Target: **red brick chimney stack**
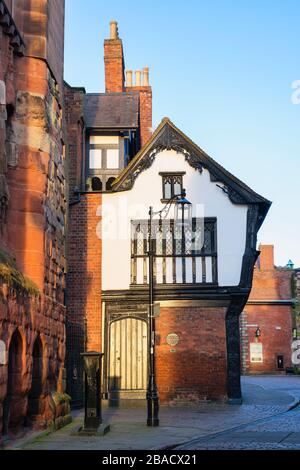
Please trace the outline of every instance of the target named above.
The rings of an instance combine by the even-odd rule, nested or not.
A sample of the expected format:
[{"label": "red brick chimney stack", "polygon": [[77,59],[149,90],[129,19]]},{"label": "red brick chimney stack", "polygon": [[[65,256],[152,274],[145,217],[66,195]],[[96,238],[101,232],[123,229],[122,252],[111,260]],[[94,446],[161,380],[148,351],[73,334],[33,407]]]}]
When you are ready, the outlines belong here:
[{"label": "red brick chimney stack", "polygon": [[[152,89],[149,85],[149,69],[146,67],[142,70],[135,71],[134,73],[130,70],[126,72],[126,87],[125,84],[125,67],[122,41],[119,37],[118,29],[118,25],[116,21],[110,21],[110,39],[106,39],[104,42],[105,79],[105,93],[124,92],[130,92],[139,93],[140,103],[140,138],[141,148],[145,145],[152,135]],[[135,76],[135,83],[132,82]]]},{"label": "red brick chimney stack", "polygon": [[133,75],[131,70],[126,72],[126,92],[138,92],[140,97],[140,134],[141,148],[145,145],[150,138],[152,134],[152,89],[149,83],[149,68],[145,67],[142,71],[140,70],[135,71],[134,75],[135,77],[135,82],[133,85]]},{"label": "red brick chimney stack", "polygon": [[122,41],[119,37],[118,30],[118,25],[116,21],[110,21],[110,39],[106,39],[104,42],[104,51],[105,73],[105,89],[106,93],[121,92],[125,92],[125,76],[124,71],[125,69],[124,58]]},{"label": "red brick chimney stack", "polygon": [[275,269],[274,260],[274,246],[272,245],[260,245],[259,248],[260,254],[259,261],[258,265],[260,270],[273,270]]}]

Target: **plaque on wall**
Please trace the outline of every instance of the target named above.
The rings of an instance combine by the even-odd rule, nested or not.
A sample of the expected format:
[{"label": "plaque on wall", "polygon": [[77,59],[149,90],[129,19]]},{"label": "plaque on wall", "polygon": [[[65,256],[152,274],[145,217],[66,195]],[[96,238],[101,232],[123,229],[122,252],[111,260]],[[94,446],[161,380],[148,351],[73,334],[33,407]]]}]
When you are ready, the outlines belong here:
[{"label": "plaque on wall", "polygon": [[262,343],[250,343],[250,362],[255,363],[261,363],[263,362],[263,358]]},{"label": "plaque on wall", "polygon": [[166,337],[167,343],[168,345],[173,347],[177,345],[179,342],[179,336],[175,333],[170,333],[169,335],[168,333],[167,339]]}]

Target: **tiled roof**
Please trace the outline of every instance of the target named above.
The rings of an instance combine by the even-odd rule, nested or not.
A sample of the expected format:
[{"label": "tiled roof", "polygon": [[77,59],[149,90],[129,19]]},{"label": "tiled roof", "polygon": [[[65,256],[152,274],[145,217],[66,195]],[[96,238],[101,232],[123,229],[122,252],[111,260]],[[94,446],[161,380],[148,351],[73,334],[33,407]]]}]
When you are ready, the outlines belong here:
[{"label": "tiled roof", "polygon": [[112,93],[108,94],[85,94],[84,115],[86,126],[88,128],[123,128],[127,129],[132,128],[138,128],[139,124],[139,96],[135,93]]}]

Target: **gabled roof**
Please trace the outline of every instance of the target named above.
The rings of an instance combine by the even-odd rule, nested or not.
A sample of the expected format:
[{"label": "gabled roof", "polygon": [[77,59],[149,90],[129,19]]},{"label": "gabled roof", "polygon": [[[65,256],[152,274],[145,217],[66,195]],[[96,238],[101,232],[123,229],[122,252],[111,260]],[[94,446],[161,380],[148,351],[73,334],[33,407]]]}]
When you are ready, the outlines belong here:
[{"label": "gabled roof", "polygon": [[271,206],[271,202],[261,196],[229,172],[214,160],[199,147],[171,122],[169,118],[164,118],[148,142],[131,161],[115,181],[113,185],[113,191],[121,191],[130,190],[133,186],[136,179],[140,173],[150,167],[155,159],[155,155],[164,149],[171,149],[175,150],[179,153],[183,153],[187,162],[198,171],[202,172],[204,168],[208,170],[212,181],[222,183],[221,189],[227,194],[232,202],[236,204],[259,204],[261,215],[265,216]]},{"label": "gabled roof", "polygon": [[84,98],[84,117],[87,128],[122,129],[137,129],[139,126],[139,97],[137,93],[111,93],[107,94],[86,94]]}]

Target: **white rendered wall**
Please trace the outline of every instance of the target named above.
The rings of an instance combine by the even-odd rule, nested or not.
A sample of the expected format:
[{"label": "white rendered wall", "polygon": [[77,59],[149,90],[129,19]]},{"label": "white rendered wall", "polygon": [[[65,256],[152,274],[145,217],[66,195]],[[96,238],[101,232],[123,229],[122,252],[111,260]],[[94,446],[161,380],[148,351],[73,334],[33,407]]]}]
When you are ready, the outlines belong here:
[{"label": "white rendered wall", "polygon": [[[208,170],[203,170],[202,174],[187,163],[184,156],[173,151],[164,150],[156,156],[155,160],[150,168],[139,175],[130,191],[107,194],[103,194],[102,223],[99,227],[98,234],[103,238],[102,253],[102,290],[118,290],[129,289],[131,276],[131,220],[144,219],[148,218],[149,205],[153,206],[155,211],[159,210],[164,206],[161,202],[162,196],[162,178],[158,173],[182,171],[187,173],[183,176],[183,186],[186,190],[188,199],[193,205],[193,216],[217,217],[218,278],[219,286],[237,286],[240,281],[242,262],[246,241],[247,205],[237,205],[232,203],[229,198],[215,183],[210,181],[210,176]],[[174,218],[174,211],[171,207],[169,218]]]}]

